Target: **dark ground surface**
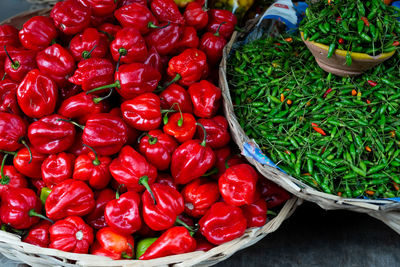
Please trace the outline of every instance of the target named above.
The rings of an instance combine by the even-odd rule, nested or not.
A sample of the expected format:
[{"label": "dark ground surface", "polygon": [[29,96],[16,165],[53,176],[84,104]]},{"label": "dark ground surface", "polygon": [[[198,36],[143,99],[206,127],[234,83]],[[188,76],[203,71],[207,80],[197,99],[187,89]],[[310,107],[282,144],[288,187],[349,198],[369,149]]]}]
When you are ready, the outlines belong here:
[{"label": "dark ground surface", "polygon": [[[333,266],[386,266],[391,267],[400,266],[400,236],[384,224],[368,215],[342,211],[326,211],[311,203],[306,203],[299,207],[293,216],[286,221],[282,225],[276,232],[269,235],[255,245],[236,254],[227,260],[216,266],[222,267],[247,266],[322,266],[326,267]],[[28,9],[30,5],[24,0],[0,0],[0,21]]]}]

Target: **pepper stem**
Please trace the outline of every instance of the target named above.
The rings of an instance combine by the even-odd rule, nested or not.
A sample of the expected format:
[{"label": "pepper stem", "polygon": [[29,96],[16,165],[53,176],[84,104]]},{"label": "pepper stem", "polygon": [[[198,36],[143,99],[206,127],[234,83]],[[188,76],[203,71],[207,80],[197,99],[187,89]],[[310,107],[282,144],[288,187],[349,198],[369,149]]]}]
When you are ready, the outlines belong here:
[{"label": "pepper stem", "polygon": [[120,184],[117,189],[116,192],[116,199],[118,200],[120,197],[120,188],[124,186],[124,184]]},{"label": "pepper stem", "polygon": [[97,45],[97,43],[89,52],[87,51],[82,52],[82,58],[85,59],[89,59],[91,56],[92,52],[96,49]]},{"label": "pepper stem", "polygon": [[128,259],[133,259],[134,251],[134,250],[133,246],[129,243],[126,244],[131,248],[132,252],[132,256],[129,256],[126,252],[122,252],[121,254],[121,258]]},{"label": "pepper stem", "polygon": [[148,183],[148,176],[142,176],[139,180],[139,184],[144,186],[148,192],[149,192],[153,199],[154,203],[154,205],[157,205],[156,199],[151,189],[149,184]]},{"label": "pepper stem", "polygon": [[27,149],[30,156],[30,159],[28,163],[29,165],[32,161],[32,159],[33,159],[31,150],[27,144],[25,140],[22,139],[21,142]]},{"label": "pepper stem", "polygon": [[201,176],[204,177],[210,176],[216,174],[217,174],[219,170],[217,170],[219,169],[215,167],[210,171]]},{"label": "pepper stem", "polygon": [[162,26],[158,26],[153,23],[154,22],[149,22],[147,26],[149,27],[147,28],[158,29],[162,29],[167,27],[171,24],[170,23],[169,21],[166,25]]},{"label": "pepper stem", "polygon": [[68,122],[78,127],[83,130],[84,130],[85,127],[83,125],[79,124],[78,123],[71,120],[63,119],[57,119],[57,121],[61,121]]},{"label": "pepper stem", "polygon": [[105,37],[107,37],[109,41],[113,41],[114,39],[114,37],[109,33],[108,32],[99,30],[99,32],[105,35],[107,36]]},{"label": "pepper stem", "polygon": [[112,88],[116,88],[115,87],[119,89],[120,87],[120,81],[118,80],[116,81],[115,82],[115,83],[98,87],[94,89],[87,91],[86,94],[87,95],[91,93],[106,89]]},{"label": "pepper stem", "polygon": [[14,61],[11,57],[6,48],[6,44],[4,47],[5,52],[7,56],[11,62],[12,63],[12,67],[15,71],[16,70],[20,67],[20,63],[18,61]]},{"label": "pepper stem", "polygon": [[193,233],[197,231],[197,229],[188,225],[180,219],[177,216],[175,223],[179,225],[184,226],[189,232],[193,232]]},{"label": "pepper stem", "polygon": [[5,72],[3,76],[1,81],[3,81],[6,77],[7,73]]},{"label": "pepper stem", "polygon": [[200,145],[205,147],[206,145],[206,131],[203,125],[197,122],[196,121],[196,125],[202,128],[204,135],[203,140]]},{"label": "pepper stem", "polygon": [[219,31],[220,31],[221,26],[224,24],[226,24],[226,22],[221,22],[223,23],[220,23],[214,35],[215,36],[219,37],[220,35]]},{"label": "pepper stem", "polygon": [[0,150],[1,153],[8,154],[15,156],[17,155],[17,152],[12,151]]},{"label": "pepper stem", "polygon": [[[163,123],[166,124],[168,123],[168,116],[169,112],[174,112],[177,110],[173,109],[175,105],[178,105],[179,112],[181,112],[178,102],[177,104],[176,102],[171,105],[170,109],[166,110],[162,110],[162,113],[166,113],[165,114],[163,118]],[[183,122],[183,118],[182,113],[181,113],[181,117],[182,121],[181,125],[179,125],[179,121],[178,124],[179,126],[182,126]]]},{"label": "pepper stem", "polygon": [[36,212],[34,209],[31,209],[28,214],[31,217],[35,216],[48,221],[53,224],[54,224],[54,221],[53,221],[45,216]]},{"label": "pepper stem", "polygon": [[95,158],[92,162],[94,166],[99,166],[101,163],[99,159],[98,160],[98,155],[94,148],[88,145],[84,144],[82,145],[86,147],[87,147],[94,153],[95,157]]},{"label": "pepper stem", "polygon": [[208,11],[208,2],[209,1],[205,0],[204,5],[202,9],[204,11]]},{"label": "pepper stem", "polygon": [[118,51],[120,55],[119,56],[116,66],[116,72],[120,71],[119,70],[120,62],[122,56],[126,56],[128,52],[126,49],[121,47]]},{"label": "pepper stem", "polygon": [[177,124],[179,127],[182,127],[184,121],[182,112],[181,111],[180,107],[178,103],[176,103],[178,107],[179,112],[181,117],[178,121]]},{"label": "pepper stem", "polygon": [[163,89],[167,88],[169,86],[174,83],[178,81],[182,78],[180,74],[176,74],[176,76],[169,82],[165,84]]},{"label": "pepper stem", "polygon": [[146,136],[149,138],[148,141],[149,144],[152,145],[156,144],[158,142],[158,138],[150,135],[150,134],[147,133]]},{"label": "pepper stem", "polygon": [[4,175],[4,167],[6,159],[8,155],[9,154],[5,154],[2,161],[0,171],[1,176],[1,180],[0,184],[5,185],[7,185],[9,183],[10,179],[10,177],[6,175]]},{"label": "pepper stem", "polygon": [[96,104],[97,104],[104,100],[108,98],[112,95],[113,91],[113,88],[111,88],[109,92],[106,96],[102,97],[99,97],[93,98],[93,102]]}]

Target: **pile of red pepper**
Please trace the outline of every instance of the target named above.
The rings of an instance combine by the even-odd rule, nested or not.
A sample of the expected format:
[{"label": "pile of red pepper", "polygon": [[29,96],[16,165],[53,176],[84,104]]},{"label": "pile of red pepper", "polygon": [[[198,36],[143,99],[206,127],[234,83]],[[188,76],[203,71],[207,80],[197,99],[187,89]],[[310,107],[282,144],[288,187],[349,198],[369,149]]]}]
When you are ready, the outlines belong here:
[{"label": "pile of red pepper", "polygon": [[214,83],[223,48],[235,27],[237,18],[229,11],[205,8],[203,3],[191,2],[181,11],[173,0],[154,0],[149,3],[139,0],[66,0],[55,5],[48,17],[36,16],[28,20],[19,31],[11,25],[0,26],[0,61],[3,78],[0,83],[0,135],[1,165],[0,196],[1,200],[0,215],[3,230],[24,234],[24,242],[70,252],[103,255],[113,259],[130,258],[149,259],[199,250],[206,250],[243,235],[246,228],[264,225],[267,219],[267,209],[280,205],[289,198],[288,193],[264,179],[259,179],[259,174],[229,147],[230,137],[227,120],[220,115],[221,91]]}]

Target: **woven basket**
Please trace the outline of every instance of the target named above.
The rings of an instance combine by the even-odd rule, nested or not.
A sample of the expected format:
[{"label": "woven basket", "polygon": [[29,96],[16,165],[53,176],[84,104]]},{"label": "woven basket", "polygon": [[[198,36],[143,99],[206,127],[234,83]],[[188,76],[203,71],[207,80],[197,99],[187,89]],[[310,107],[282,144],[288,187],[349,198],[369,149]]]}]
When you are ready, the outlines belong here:
[{"label": "woven basket", "polygon": [[[246,159],[265,177],[284,188],[288,191],[302,199],[316,203],[321,207],[327,210],[343,209],[367,214],[380,220],[400,234],[400,203],[390,200],[369,200],[363,199],[345,198],[321,192],[282,172],[275,168],[262,164],[250,156]],[[238,40],[245,36],[245,33],[239,33],[235,32],[231,40],[224,49],[223,58],[219,70],[219,83],[223,96],[223,106],[225,115],[229,123],[233,140],[234,140],[244,155],[244,144],[253,142],[245,133],[241,127],[235,115],[233,104],[230,94],[226,73],[227,63],[228,56],[233,44]],[[254,27],[255,23],[249,26]]]},{"label": "woven basket", "polygon": [[[43,248],[23,242],[19,236],[6,232],[0,230],[0,252],[6,257],[14,261],[23,262],[32,266],[136,266],[194,266],[210,266],[226,259],[238,251],[254,244],[263,238],[268,234],[277,230],[284,220],[290,217],[298,206],[302,203],[301,199],[294,197],[286,202],[276,217],[266,223],[263,227],[247,229],[244,235],[241,237],[216,247],[206,252],[199,251],[144,261],[134,260],[120,260],[116,261],[106,257],[85,254],[69,253],[54,249]],[[50,8],[41,10],[25,12],[1,22],[0,24],[10,24],[18,28],[22,27],[23,23],[32,17],[38,15],[49,15]]]}]

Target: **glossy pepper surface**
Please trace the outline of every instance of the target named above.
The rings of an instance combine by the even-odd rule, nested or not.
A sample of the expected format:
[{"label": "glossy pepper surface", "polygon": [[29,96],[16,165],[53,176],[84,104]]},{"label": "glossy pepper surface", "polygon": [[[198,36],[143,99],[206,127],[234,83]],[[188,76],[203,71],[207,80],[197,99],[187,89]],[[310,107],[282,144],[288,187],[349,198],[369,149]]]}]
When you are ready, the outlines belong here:
[{"label": "glossy pepper surface", "polygon": [[136,259],[139,259],[145,252],[158,238],[156,237],[148,237],[150,238],[146,238],[142,239],[138,242],[137,243],[135,257],[136,255]]},{"label": "glossy pepper surface", "polygon": [[20,82],[22,81],[27,73],[37,67],[36,62],[36,56],[37,52],[32,50],[21,50],[15,51],[9,53],[7,52],[7,57],[4,64],[4,69],[8,78],[12,79],[13,81]]},{"label": "glossy pepper surface", "polygon": [[176,45],[176,53],[178,53],[184,51],[185,49],[192,48],[198,48],[200,40],[198,36],[197,37],[197,32],[195,28],[190,26],[184,28],[180,39]]},{"label": "glossy pepper surface", "polygon": [[267,219],[267,204],[265,200],[261,198],[255,202],[251,204],[242,206],[241,208],[244,216],[245,216],[247,223],[247,228],[254,227],[260,227],[264,225],[266,223]]},{"label": "glossy pepper surface", "polygon": [[97,229],[97,230],[102,228],[107,227],[107,224],[104,217],[104,211],[105,207],[109,201],[115,199],[115,192],[111,189],[107,188],[100,191],[96,191],[94,192],[95,198],[95,206],[93,210],[86,216],[85,215],[85,220],[92,228]]},{"label": "glossy pepper surface", "polygon": [[85,6],[77,0],[64,0],[56,3],[52,9],[50,15],[56,27],[62,32],[69,35],[77,34],[90,25],[91,13],[91,9]]},{"label": "glossy pepper surface", "polygon": [[16,47],[22,46],[21,45],[19,40],[18,31],[14,26],[7,24],[3,24],[5,25],[0,25],[0,50],[1,50],[5,47],[3,46],[8,46],[10,45]]},{"label": "glossy pepper surface", "polygon": [[149,48],[148,52],[147,57],[144,62],[144,64],[149,66],[157,70],[162,76],[164,72],[164,69],[165,57],[161,57],[156,48],[152,46],[152,47]]},{"label": "glossy pepper surface", "polygon": [[[217,116],[210,119],[198,119],[198,123],[202,124],[206,130],[207,134],[206,142],[210,147],[214,149],[221,148],[227,145],[230,140],[230,136],[228,128],[228,123],[224,116]],[[198,134],[201,139],[204,138],[202,129],[198,127]]]},{"label": "glossy pepper surface", "polygon": [[7,159],[7,154],[5,154],[2,160],[2,162],[0,172],[1,177],[0,182],[0,200],[5,193],[7,191],[11,188],[26,188],[28,187],[28,183],[24,175],[23,175],[17,171],[13,165],[5,165],[6,157]]},{"label": "glossy pepper surface", "polygon": [[134,238],[130,235],[126,235],[119,232],[110,227],[106,227],[99,230],[96,234],[96,240],[92,247],[91,254],[95,255],[104,256],[108,257],[114,260],[116,260],[128,258],[132,258],[133,256]]},{"label": "glossy pepper surface", "polygon": [[180,25],[172,23],[170,24],[163,24],[161,28],[153,29],[146,37],[146,42],[149,47],[155,47],[158,53],[163,56],[167,55],[174,51],[183,33],[184,27]]},{"label": "glossy pepper surface", "polygon": [[151,9],[153,13],[156,17],[158,21],[163,22],[169,22],[184,25],[185,21],[176,4],[173,0],[153,0],[151,3]]},{"label": "glossy pepper surface", "polygon": [[85,5],[91,8],[92,12],[94,16],[106,16],[112,14],[117,7],[117,2],[119,1],[111,0],[78,0],[80,1]]},{"label": "glossy pepper surface", "polygon": [[[207,56],[208,63],[213,66],[218,64],[221,60],[223,51],[224,48],[227,43],[226,39],[219,34],[219,29],[217,29],[217,32],[213,33],[208,32],[204,34],[203,35],[200,41],[199,49],[205,52]],[[222,26],[224,24],[221,24],[221,28]]]},{"label": "glossy pepper surface", "polygon": [[225,173],[227,166],[229,169],[229,167],[240,164],[245,163],[247,162],[242,158],[240,154],[234,154],[229,146],[226,146],[219,149],[214,150],[214,152],[216,156],[216,162],[214,167],[218,168],[218,173],[210,177],[217,179],[224,173]]},{"label": "glossy pepper surface", "polygon": [[31,146],[30,151],[25,147],[20,149],[14,157],[13,162],[14,167],[21,173],[26,176],[33,179],[37,179],[41,178],[41,167],[43,162],[47,157],[47,155],[38,152],[32,147]]},{"label": "glossy pepper surface", "polygon": [[[212,33],[216,33],[219,28],[219,34],[223,37],[228,40],[232,34],[234,30],[237,23],[237,19],[235,15],[231,12],[227,10],[217,9],[211,9],[209,12],[209,22],[207,26],[207,31]],[[222,25],[220,24],[223,23]]]},{"label": "glossy pepper surface", "polygon": [[148,53],[146,44],[145,40],[140,33],[138,29],[131,27],[126,27],[117,32],[115,38],[112,42],[110,47],[111,54],[115,62],[119,61],[123,63],[143,62],[147,57],[147,53]]},{"label": "glossy pepper surface", "polygon": [[[170,85],[159,94],[162,109],[169,109],[173,108],[175,111],[179,112],[179,109],[184,113],[193,113],[193,105],[192,105],[190,96],[185,89],[181,86],[177,84],[174,83]],[[178,107],[179,104],[179,108]]]},{"label": "glossy pepper surface", "polygon": [[42,220],[37,224],[32,227],[29,231],[27,235],[23,240],[23,242],[42,247],[48,247],[48,246],[50,242],[49,227],[50,229],[51,224],[50,222],[46,220]]},{"label": "glossy pepper surface", "polygon": [[27,133],[27,122],[23,120],[20,116],[13,114],[2,112],[0,112],[0,149],[8,151],[15,151],[22,147],[23,145],[21,142]]},{"label": "glossy pepper surface", "polygon": [[217,87],[205,79],[201,81],[193,84],[189,87],[188,92],[191,97],[194,109],[194,114],[199,117],[204,118],[209,118],[213,117],[216,113],[220,105],[221,99],[221,89]]},{"label": "glossy pepper surface", "polygon": [[196,120],[194,116],[192,114],[188,113],[174,113],[173,115],[168,118],[168,123],[165,124],[163,128],[164,132],[171,136],[172,136],[181,143],[191,140],[196,132]]},{"label": "glossy pepper surface", "polygon": [[16,93],[19,84],[9,79],[5,79],[1,81],[0,82],[0,112],[4,112],[13,114],[17,115],[21,115],[22,113],[18,105]]},{"label": "glossy pepper surface", "polygon": [[43,162],[41,166],[41,176],[43,181],[45,182],[46,186],[50,188],[72,177],[74,165],[75,156],[72,154],[61,152],[62,153],[49,155]]},{"label": "glossy pepper surface", "polygon": [[108,45],[107,38],[102,34],[95,28],[86,28],[83,32],[78,35],[74,36],[70,43],[69,49],[72,55],[77,62],[83,59],[96,58],[101,58],[105,57],[108,51]]},{"label": "glossy pepper surface", "polygon": [[22,28],[19,32],[19,36],[21,44],[26,48],[30,50],[34,50],[38,51],[46,48],[58,37],[58,33],[56,27],[55,27],[51,18],[42,16],[35,16],[25,22]]},{"label": "glossy pepper surface", "polygon": [[208,15],[207,8],[202,6],[200,3],[196,2],[190,2],[186,7],[183,15],[185,19],[186,23],[186,25],[194,27],[197,30],[201,30],[205,28],[207,26],[208,22]]},{"label": "glossy pepper surface", "polygon": [[151,29],[151,25],[156,25],[157,21],[155,17],[148,8],[144,5],[137,3],[133,3],[128,5],[123,6],[117,10],[116,10],[114,14],[119,23],[124,27],[131,27],[135,28],[139,30],[140,34],[145,35],[149,33]]}]

